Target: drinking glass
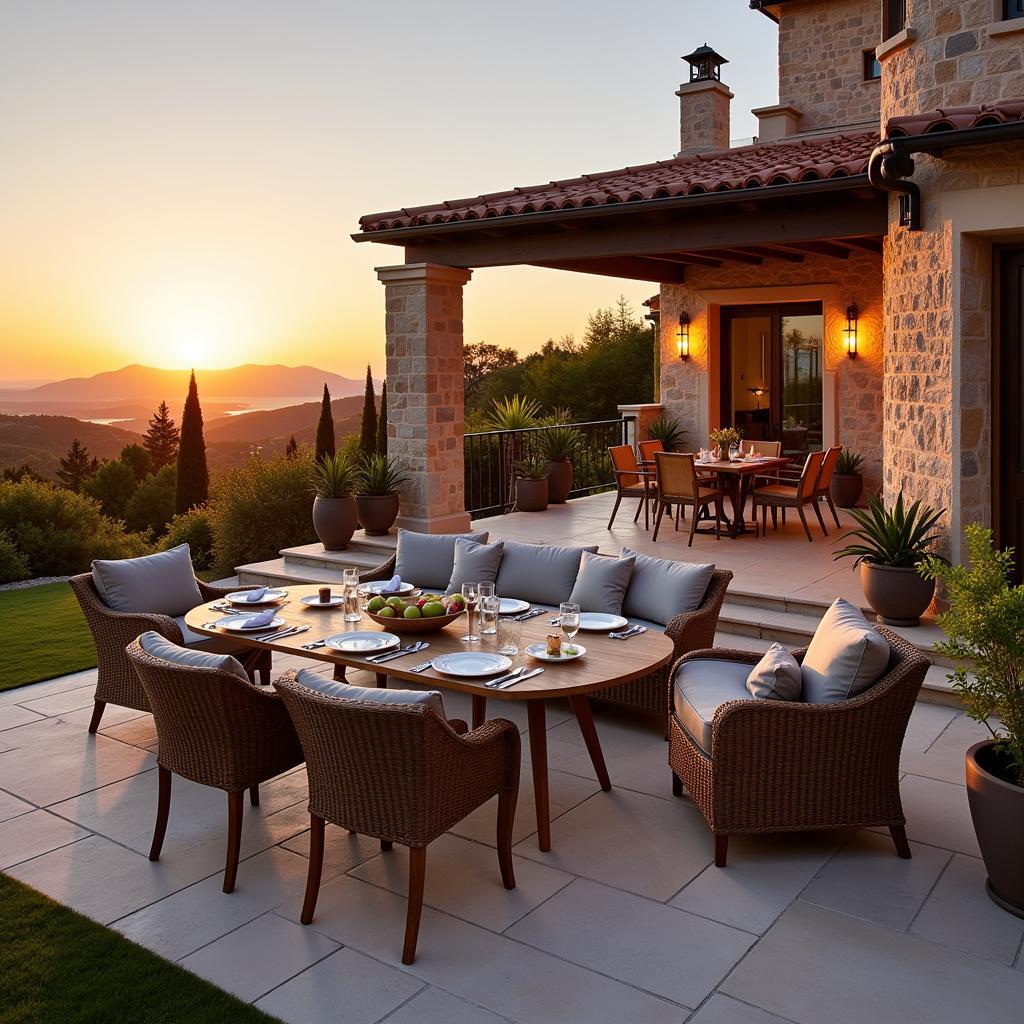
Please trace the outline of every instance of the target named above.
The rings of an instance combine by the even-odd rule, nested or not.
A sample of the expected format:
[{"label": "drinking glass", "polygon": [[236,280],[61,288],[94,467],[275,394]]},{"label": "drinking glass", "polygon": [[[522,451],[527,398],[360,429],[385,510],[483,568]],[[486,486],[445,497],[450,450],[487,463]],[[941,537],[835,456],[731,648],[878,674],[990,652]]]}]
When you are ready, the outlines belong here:
[{"label": "drinking glass", "polygon": [[576,603],[562,602],[559,607],[560,615],[560,624],[562,632],[566,638],[570,644],[579,630],[580,624],[580,606]]},{"label": "drinking glass", "polygon": [[347,622],[358,622],[362,618],[358,591],[359,585],[359,570],[355,568],[345,568],[343,573],[344,614],[343,619]]},{"label": "drinking glass", "polygon": [[486,598],[495,596],[495,582],[482,581],[477,584],[479,598],[482,600]]},{"label": "drinking glass", "polygon": [[478,584],[474,582],[463,582],[461,592],[466,601],[467,621],[467,634],[462,638],[463,642],[480,642],[480,636],[474,633],[474,619],[479,597]]},{"label": "drinking glass", "polygon": [[497,653],[507,656],[518,656],[522,623],[518,621],[512,616],[498,619],[497,628]]},{"label": "drinking glass", "polygon": [[493,595],[480,597],[481,622],[480,635],[496,635],[500,606],[500,599]]}]

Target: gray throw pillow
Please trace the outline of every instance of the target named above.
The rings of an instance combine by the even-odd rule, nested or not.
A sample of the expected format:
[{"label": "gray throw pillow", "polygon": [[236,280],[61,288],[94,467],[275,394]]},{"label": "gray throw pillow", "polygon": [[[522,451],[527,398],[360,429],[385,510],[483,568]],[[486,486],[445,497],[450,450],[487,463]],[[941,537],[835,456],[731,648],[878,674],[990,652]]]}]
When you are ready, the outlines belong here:
[{"label": "gray throw pillow", "polygon": [[456,540],[460,537],[480,543],[486,543],[489,535],[485,532],[462,534],[425,534],[399,528],[395,571],[402,579],[419,587],[440,592],[446,588],[452,575]]},{"label": "gray throw pillow", "polygon": [[178,646],[155,631],[147,631],[139,636],[138,641],[145,653],[175,665],[202,669],[226,671],[237,676],[248,683],[249,677],[240,662],[233,655],[209,653]]},{"label": "gray throw pillow", "polygon": [[596,553],[598,546],[576,547],[559,547],[506,541],[496,581],[498,595],[540,604],[557,605],[568,600],[576,581],[582,555],[586,552]]},{"label": "gray throw pillow", "polygon": [[770,700],[799,701],[802,689],[802,679],[800,666],[791,652],[776,641],[751,671],[746,680],[746,688],[754,698]]},{"label": "gray throw pillow", "polygon": [[578,604],[581,611],[620,615],[624,598],[635,563],[635,557],[617,559],[587,552],[583,554],[578,576],[568,601]]},{"label": "gray throw pillow", "polygon": [[452,575],[445,593],[452,594],[461,591],[464,581],[483,582],[495,582],[505,543],[500,541],[492,544],[478,543],[459,536],[456,541]]},{"label": "gray throw pillow", "polygon": [[698,564],[656,558],[638,553],[623,546],[620,558],[635,557],[635,564],[623,604],[623,614],[631,618],[647,619],[665,625],[678,614],[696,610],[702,602],[715,568],[714,564]]},{"label": "gray throw pillow", "polygon": [[424,706],[433,711],[441,718],[445,718],[442,697],[440,691],[421,691],[385,688],[370,688],[338,682],[311,669],[302,669],[297,672],[296,679],[302,685],[337,699],[409,706]]},{"label": "gray throw pillow", "polygon": [[843,701],[867,690],[884,674],[888,666],[890,651],[888,643],[868,622],[860,610],[842,598],[837,598],[822,618],[808,647],[802,663],[803,700],[810,703],[831,703]]},{"label": "gray throw pillow", "polygon": [[92,575],[97,591],[107,606],[116,611],[164,614],[173,617],[181,615],[203,602],[191,561],[189,545],[184,543],[165,551],[132,559],[110,560],[97,559],[92,562]]}]

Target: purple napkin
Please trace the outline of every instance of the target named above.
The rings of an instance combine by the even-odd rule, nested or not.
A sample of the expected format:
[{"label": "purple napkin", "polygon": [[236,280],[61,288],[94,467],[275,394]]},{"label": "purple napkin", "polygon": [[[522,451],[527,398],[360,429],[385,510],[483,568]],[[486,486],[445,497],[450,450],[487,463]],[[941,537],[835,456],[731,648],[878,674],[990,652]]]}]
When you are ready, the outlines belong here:
[{"label": "purple napkin", "polygon": [[384,589],[389,592],[395,592],[399,590],[402,584],[401,577],[397,574],[393,576]]},{"label": "purple napkin", "polygon": [[244,624],[245,628],[255,628],[269,626],[273,621],[276,615],[277,608],[271,608],[271,609],[248,617]]},{"label": "purple napkin", "polygon": [[267,592],[268,588],[266,587],[260,587],[248,592],[245,596],[245,602],[256,602],[261,600]]}]

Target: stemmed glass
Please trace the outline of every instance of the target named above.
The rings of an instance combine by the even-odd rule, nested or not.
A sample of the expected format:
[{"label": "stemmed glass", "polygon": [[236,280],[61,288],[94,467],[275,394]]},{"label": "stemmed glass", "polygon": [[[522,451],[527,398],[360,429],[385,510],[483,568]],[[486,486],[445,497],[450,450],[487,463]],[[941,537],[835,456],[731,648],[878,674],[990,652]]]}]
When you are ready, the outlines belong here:
[{"label": "stemmed glass", "polygon": [[462,638],[463,642],[479,642],[481,638],[474,633],[474,617],[479,599],[478,583],[474,582],[463,582],[461,592],[466,601],[467,621],[467,634]]},{"label": "stemmed glass", "polygon": [[564,602],[560,604],[560,624],[562,632],[570,644],[579,630],[580,626],[580,608],[578,603]]}]

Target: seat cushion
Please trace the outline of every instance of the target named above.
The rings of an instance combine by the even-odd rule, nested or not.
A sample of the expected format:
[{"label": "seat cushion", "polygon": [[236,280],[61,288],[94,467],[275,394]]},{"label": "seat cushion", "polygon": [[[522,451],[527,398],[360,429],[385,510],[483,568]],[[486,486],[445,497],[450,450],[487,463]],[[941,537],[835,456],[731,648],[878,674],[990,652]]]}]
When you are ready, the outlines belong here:
[{"label": "seat cushion", "polygon": [[842,598],[837,598],[822,618],[807,649],[801,668],[804,701],[812,703],[831,703],[845,700],[867,690],[886,672],[890,656],[889,643],[874,629],[858,609]]},{"label": "seat cushion", "polygon": [[493,544],[479,543],[460,536],[456,541],[453,568],[445,593],[452,594],[461,591],[464,581],[485,582],[495,582],[505,543],[500,541]]},{"label": "seat cushion", "polygon": [[750,666],[744,663],[711,659],[685,661],[677,671],[673,683],[673,705],[675,714],[680,723],[693,740],[709,755],[712,751],[712,722],[716,711],[722,704],[733,701],[751,701],[755,699],[748,690],[746,684]]},{"label": "seat cushion", "polygon": [[223,654],[201,651],[180,646],[171,642],[155,631],[147,631],[139,636],[139,644],[146,653],[174,665],[211,670],[226,671],[249,683],[248,675],[239,661],[229,654]]},{"label": "seat cushion", "polygon": [[300,669],[296,676],[298,683],[336,699],[408,706],[423,706],[433,711],[441,718],[445,718],[442,697],[440,691],[421,691],[387,688],[368,688],[336,681],[311,669]]},{"label": "seat cushion", "polygon": [[574,547],[562,547],[506,541],[496,581],[496,588],[499,595],[541,604],[557,605],[568,600],[579,572],[582,555],[586,552],[596,553],[598,546]]},{"label": "seat cushion", "polygon": [[622,604],[635,562],[634,558],[610,558],[587,552],[583,554],[578,575],[569,598],[571,602],[578,604],[581,611],[606,613],[616,615],[621,614]]},{"label": "seat cushion", "polygon": [[773,643],[766,653],[748,675],[746,686],[751,695],[758,699],[799,701],[802,691],[802,680],[800,666],[796,659],[790,651],[779,643]]},{"label": "seat cushion", "polygon": [[396,553],[396,573],[403,580],[425,589],[441,592],[448,586],[453,570],[456,540],[461,537],[480,543],[486,543],[489,536],[487,532],[460,534],[427,534],[399,529]]},{"label": "seat cushion", "polygon": [[795,498],[797,494],[797,487],[780,484],[774,484],[755,488],[755,493],[759,496],[772,496],[786,498]]},{"label": "seat cushion", "polygon": [[622,614],[658,622],[664,626],[676,615],[694,610],[700,606],[715,568],[714,564],[701,564],[682,562],[642,555],[623,546],[621,558],[634,557],[635,563],[623,604]]},{"label": "seat cushion", "polygon": [[191,561],[189,545],[184,543],[165,551],[132,559],[109,560],[97,559],[92,562],[92,576],[98,594],[111,609],[122,612],[157,613],[177,617],[203,602]]}]

